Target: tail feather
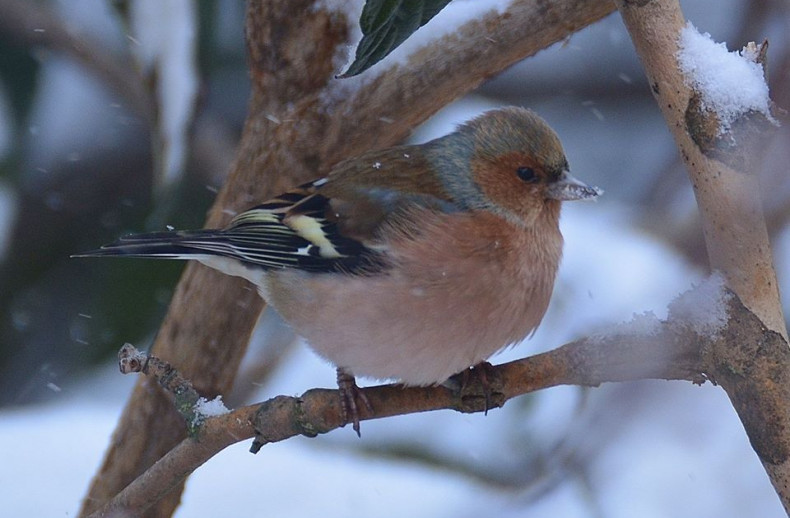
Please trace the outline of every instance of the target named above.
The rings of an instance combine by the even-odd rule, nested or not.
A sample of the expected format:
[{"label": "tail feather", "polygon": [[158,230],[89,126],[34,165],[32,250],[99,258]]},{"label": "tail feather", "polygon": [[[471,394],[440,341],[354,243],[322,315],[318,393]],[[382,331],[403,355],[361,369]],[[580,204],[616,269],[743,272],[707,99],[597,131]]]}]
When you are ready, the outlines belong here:
[{"label": "tail feather", "polygon": [[75,258],[84,257],[98,257],[115,256],[137,258],[190,259],[194,259],[198,256],[215,255],[212,252],[195,247],[196,243],[203,243],[207,245],[221,237],[215,230],[199,230],[197,231],[177,231],[157,232],[124,236],[115,242],[105,245],[98,249],[83,252],[70,256]]},{"label": "tail feather", "polygon": [[325,258],[316,253],[319,249],[310,242],[292,232],[289,234],[274,226],[260,225],[259,226],[218,230],[174,231],[130,235],[96,249],[72,255],[72,257],[114,257],[201,260],[219,256],[232,258],[246,264],[268,269],[295,268],[309,271],[320,272],[341,270],[350,271],[362,262],[359,255]]}]

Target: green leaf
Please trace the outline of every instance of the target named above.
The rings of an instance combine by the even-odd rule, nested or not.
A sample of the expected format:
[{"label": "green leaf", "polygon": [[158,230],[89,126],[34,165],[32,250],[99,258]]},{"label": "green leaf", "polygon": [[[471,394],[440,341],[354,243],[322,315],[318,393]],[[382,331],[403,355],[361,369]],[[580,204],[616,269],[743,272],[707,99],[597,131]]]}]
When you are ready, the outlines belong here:
[{"label": "green leaf", "polygon": [[356,50],[354,61],[345,72],[338,77],[345,78],[355,76],[366,70],[384,58],[408,38],[411,34],[424,25],[444,8],[451,0],[367,0],[363,9],[360,19],[360,26],[363,36]]}]

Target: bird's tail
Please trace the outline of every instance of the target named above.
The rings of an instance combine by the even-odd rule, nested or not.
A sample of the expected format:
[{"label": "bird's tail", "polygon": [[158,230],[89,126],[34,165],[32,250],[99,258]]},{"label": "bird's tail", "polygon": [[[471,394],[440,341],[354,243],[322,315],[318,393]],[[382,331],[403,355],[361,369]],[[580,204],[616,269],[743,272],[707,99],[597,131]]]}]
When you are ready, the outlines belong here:
[{"label": "bird's tail", "polygon": [[201,256],[214,255],[211,250],[212,244],[224,241],[223,237],[215,230],[197,230],[195,231],[177,231],[157,232],[124,236],[115,242],[102,246],[101,248],[75,254],[70,257],[96,257],[115,256],[135,258],[190,259],[195,259]]}]

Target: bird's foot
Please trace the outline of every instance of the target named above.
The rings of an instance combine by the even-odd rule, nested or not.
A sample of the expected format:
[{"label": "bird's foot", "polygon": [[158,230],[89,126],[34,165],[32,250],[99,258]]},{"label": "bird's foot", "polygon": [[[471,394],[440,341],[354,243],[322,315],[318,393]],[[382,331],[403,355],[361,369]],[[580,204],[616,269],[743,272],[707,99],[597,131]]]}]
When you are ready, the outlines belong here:
[{"label": "bird's foot", "polygon": [[372,405],[367,397],[356,384],[354,376],[341,368],[337,368],[337,384],[340,392],[343,427],[351,421],[353,430],[361,438],[359,410],[358,402],[362,403],[368,412],[373,412]]},{"label": "bird's foot", "polygon": [[472,412],[481,411],[480,402],[483,402],[482,409],[487,416],[488,409],[500,407],[504,404],[504,396],[502,392],[502,381],[493,365],[488,362],[482,362],[459,373],[448,380],[450,386],[457,390],[466,411]]}]

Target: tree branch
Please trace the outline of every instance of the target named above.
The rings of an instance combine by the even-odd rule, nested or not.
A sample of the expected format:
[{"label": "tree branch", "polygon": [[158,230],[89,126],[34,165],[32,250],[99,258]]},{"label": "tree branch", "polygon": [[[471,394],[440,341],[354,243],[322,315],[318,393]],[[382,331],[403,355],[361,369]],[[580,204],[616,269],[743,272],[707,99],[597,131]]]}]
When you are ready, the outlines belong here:
[{"label": "tree branch", "polygon": [[[769,328],[787,338],[769,240],[760,200],[757,175],[753,171],[750,144],[760,140],[760,132],[743,117],[721,136],[717,114],[700,109],[696,94],[685,82],[677,62],[680,31],[686,24],[677,0],[617,0],[617,5],[645,69],[654,95],[677,144],[690,176],[701,215],[706,245],[711,266],[725,275],[728,285]],[[786,511],[790,512],[790,439],[787,432],[790,428],[790,390],[787,385],[778,386],[777,376],[784,376],[788,369],[790,351],[772,350],[767,365],[762,333],[757,333],[743,322],[745,327],[730,326],[740,342],[729,350],[723,349],[707,359],[740,416],[751,442],[782,501]],[[723,154],[717,139],[730,143],[729,149]],[[741,363],[740,354],[748,355],[750,362]],[[769,430],[770,440],[763,434]]]},{"label": "tree branch", "polygon": [[[790,397],[790,370],[784,368],[790,361],[790,348],[781,336],[769,330],[734,296],[728,300],[729,325],[717,335],[701,336],[683,322],[670,320],[658,323],[650,334],[617,333],[575,341],[548,352],[494,367],[487,375],[495,377],[499,390],[497,407],[514,397],[557,385],[597,386],[602,383],[650,378],[672,380],[685,380],[700,384],[709,379],[741,395],[733,403],[742,409],[748,406],[750,417],[745,421],[751,442],[762,459],[776,460],[790,451],[780,421],[765,418],[777,414],[773,401],[757,397],[761,389],[751,381],[770,374],[783,397]],[[253,452],[266,444],[282,441],[296,435],[315,436],[343,426],[338,390],[312,389],[297,397],[278,396],[259,405],[246,406],[221,416],[207,419],[194,437],[186,438],[91,517],[139,516],[215,454],[231,444],[254,437]],[[442,386],[405,388],[399,384],[362,388],[373,409],[360,408],[360,419],[367,420],[444,409],[469,413],[484,411],[485,398],[473,389],[458,392]],[[743,337],[759,337],[758,346]]]},{"label": "tree branch", "polygon": [[734,146],[726,156],[719,152],[716,146],[703,144],[708,138],[701,134],[704,128],[720,128],[715,112],[698,110],[696,94],[685,82],[677,62],[680,32],[686,23],[677,0],[618,0],[617,4],[644,67],[654,95],[677,144],[690,176],[701,214],[706,245],[711,267],[724,273],[732,290],[772,329],[787,337],[769,239],[760,201],[758,179],[751,168],[749,143],[760,139],[754,127],[741,127],[737,122],[716,140],[734,142]]}]

